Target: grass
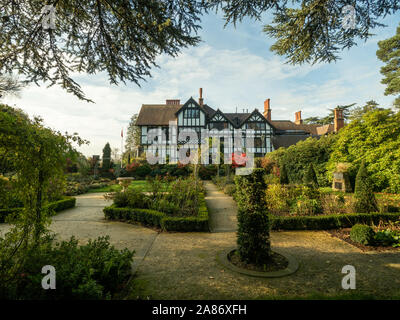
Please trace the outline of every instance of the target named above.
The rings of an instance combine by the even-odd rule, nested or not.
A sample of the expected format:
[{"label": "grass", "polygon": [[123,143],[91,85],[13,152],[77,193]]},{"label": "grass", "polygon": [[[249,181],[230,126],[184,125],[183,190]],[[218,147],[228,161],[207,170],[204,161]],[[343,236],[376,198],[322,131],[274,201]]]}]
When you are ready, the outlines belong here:
[{"label": "grass", "polygon": [[[130,184],[128,188],[133,190],[138,189],[142,190],[145,192],[149,192],[151,191],[151,187],[147,180],[135,180]],[[114,184],[116,185],[112,185],[100,188],[88,189],[88,193],[109,192],[114,192],[122,190],[122,187],[118,184]]]}]

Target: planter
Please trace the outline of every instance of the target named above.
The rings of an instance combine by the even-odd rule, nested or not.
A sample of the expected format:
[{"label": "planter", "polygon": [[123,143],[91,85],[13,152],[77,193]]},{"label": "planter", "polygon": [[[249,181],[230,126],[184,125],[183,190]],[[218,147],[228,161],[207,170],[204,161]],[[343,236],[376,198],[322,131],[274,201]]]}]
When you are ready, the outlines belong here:
[{"label": "planter", "polygon": [[132,177],[120,177],[118,178],[117,179],[117,180],[122,187],[123,188],[123,192],[125,192],[127,188],[132,182],[133,180],[134,182],[134,178]]},{"label": "planter", "polygon": [[235,265],[229,260],[228,256],[236,250],[236,248],[230,248],[229,250],[225,250],[219,253],[217,257],[218,262],[225,267],[232,271],[249,276],[267,278],[275,278],[287,276],[292,274],[296,272],[299,268],[299,264],[297,260],[293,257],[276,249],[272,251],[281,255],[288,260],[288,266],[284,269],[276,271],[268,272],[255,271],[242,268]]}]

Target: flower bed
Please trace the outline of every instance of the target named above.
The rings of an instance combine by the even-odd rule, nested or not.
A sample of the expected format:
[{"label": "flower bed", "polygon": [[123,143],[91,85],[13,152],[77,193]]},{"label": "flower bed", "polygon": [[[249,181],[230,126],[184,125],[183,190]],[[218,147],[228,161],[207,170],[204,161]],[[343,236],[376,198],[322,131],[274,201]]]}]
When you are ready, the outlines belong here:
[{"label": "flower bed", "polygon": [[[45,206],[45,210],[49,211],[53,215],[58,212],[63,211],[63,210],[75,207],[76,202],[76,198],[70,197],[64,197],[64,198],[57,201],[52,202]],[[7,217],[11,215],[15,215],[19,213],[23,208],[10,208],[8,209],[0,209],[0,223],[4,223]]]},{"label": "flower bed", "polygon": [[167,231],[177,231],[181,232],[196,231],[209,231],[208,224],[208,210],[205,203],[204,194],[200,193],[199,197],[200,201],[199,208],[197,216],[181,217],[174,217],[162,212],[154,210],[123,207],[118,207],[114,204],[108,207],[105,207],[103,211],[105,215],[106,219],[141,223],[145,225],[157,227]]}]

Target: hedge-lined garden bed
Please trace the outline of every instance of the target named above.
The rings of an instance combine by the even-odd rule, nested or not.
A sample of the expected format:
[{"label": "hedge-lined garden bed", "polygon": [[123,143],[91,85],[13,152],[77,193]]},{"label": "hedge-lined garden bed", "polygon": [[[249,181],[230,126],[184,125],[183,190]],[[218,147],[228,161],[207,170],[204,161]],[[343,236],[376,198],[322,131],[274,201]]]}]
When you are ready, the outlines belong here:
[{"label": "hedge-lined garden bed", "polygon": [[271,216],[272,230],[325,230],[351,227],[356,224],[378,224],[381,222],[397,221],[400,217],[400,213],[360,213],[356,214],[339,214],[327,215],[305,216]]},{"label": "hedge-lined garden bed", "polygon": [[103,209],[106,219],[131,222],[138,222],[144,225],[160,228],[166,231],[177,231],[181,232],[198,231],[209,231],[208,221],[209,217],[208,212],[203,193],[201,193],[199,197],[200,202],[199,206],[198,215],[194,217],[172,217],[165,213],[154,210],[123,207],[118,207],[114,204]]},{"label": "hedge-lined garden bed", "polygon": [[[64,198],[57,201],[52,202],[45,206],[44,209],[49,211],[52,213],[56,213],[64,210],[67,209],[75,207],[76,202],[76,198],[72,197],[64,197]],[[7,217],[11,215],[15,215],[23,209],[21,208],[10,208],[8,209],[0,209],[0,223],[4,223]]]}]

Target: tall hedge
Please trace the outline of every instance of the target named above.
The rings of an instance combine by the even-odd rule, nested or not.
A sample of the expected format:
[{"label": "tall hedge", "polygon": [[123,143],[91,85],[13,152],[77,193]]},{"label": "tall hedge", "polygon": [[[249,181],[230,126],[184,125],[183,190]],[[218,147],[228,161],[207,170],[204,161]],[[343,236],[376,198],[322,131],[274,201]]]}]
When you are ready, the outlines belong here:
[{"label": "tall hedge", "polygon": [[267,263],[271,256],[270,239],[270,222],[268,213],[266,212],[265,193],[266,185],[263,178],[264,173],[264,169],[254,169],[252,175],[242,176],[236,176],[235,181],[237,189],[238,216],[238,229],[237,238],[238,250],[241,260],[245,262],[260,265]]},{"label": "tall hedge", "polygon": [[377,202],[373,190],[373,185],[371,180],[368,174],[364,161],[362,161],[361,165],[357,174],[356,179],[354,197],[355,202],[354,205],[355,212],[366,213],[375,212],[379,211],[378,210]]}]

